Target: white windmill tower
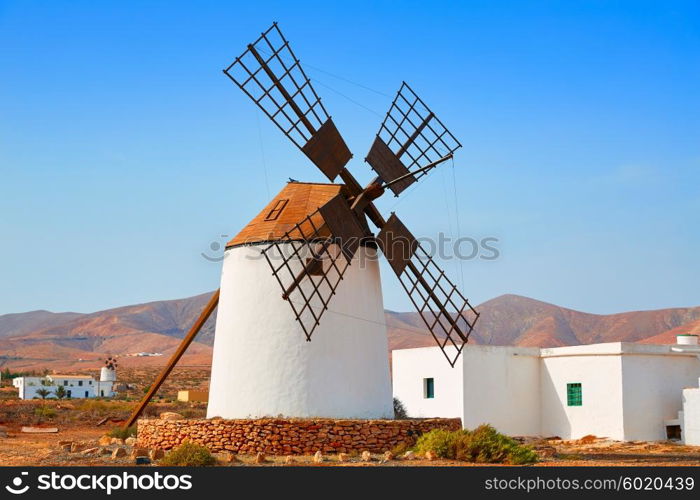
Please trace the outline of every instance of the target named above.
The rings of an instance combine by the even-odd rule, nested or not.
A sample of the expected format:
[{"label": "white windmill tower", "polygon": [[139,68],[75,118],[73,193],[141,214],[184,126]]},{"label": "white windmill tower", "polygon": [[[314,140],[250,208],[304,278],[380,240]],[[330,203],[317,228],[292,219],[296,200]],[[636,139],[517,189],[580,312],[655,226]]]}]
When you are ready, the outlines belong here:
[{"label": "white windmill tower", "polygon": [[[451,158],[461,144],[405,82],[401,86],[365,159],[377,175],[364,189],[345,166],[353,157],[276,22],[223,72],[243,90],[332,183],[338,177],[343,184],[289,183],[226,247],[220,288],[210,299],[206,307],[126,425],[133,424],[218,304],[208,408],[208,417],[237,418],[275,416],[296,417],[391,418],[393,414],[381,287],[376,250],[382,250],[425,324],[453,367],[479,315],[394,213],[386,220],[372,202],[389,188],[396,196],[439,164]],[[368,220],[380,230],[376,235],[370,230]]]},{"label": "white windmill tower", "polygon": [[117,375],[116,370],[118,365],[116,357],[108,356],[100,372],[100,377],[95,390],[95,395],[98,397],[112,397],[114,394],[114,386],[117,380]]},{"label": "white windmill tower", "polygon": [[[278,266],[291,258],[290,266],[296,274],[302,270],[301,260],[311,259],[311,248],[302,241],[290,241],[286,232],[302,219],[341,194],[343,186],[336,184],[289,183],[256,218],[227,245],[223,264],[207,415],[234,418],[276,416],[313,417],[393,418],[388,352],[379,270],[374,247],[360,245],[348,267],[345,261],[335,261],[336,269],[328,258],[289,297],[304,322],[296,320],[295,311],[280,296],[280,286],[261,250],[275,240],[277,255],[271,256]],[[323,307],[323,301],[330,297],[330,287],[336,288],[336,295],[315,331],[312,342],[306,342],[307,329]],[[305,308],[306,298],[311,309]]]}]

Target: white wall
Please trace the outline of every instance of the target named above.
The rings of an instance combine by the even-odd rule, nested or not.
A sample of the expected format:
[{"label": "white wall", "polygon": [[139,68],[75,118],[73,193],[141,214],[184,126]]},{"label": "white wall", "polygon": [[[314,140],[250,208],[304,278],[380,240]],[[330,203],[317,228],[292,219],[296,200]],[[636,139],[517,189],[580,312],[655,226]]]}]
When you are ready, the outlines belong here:
[{"label": "white wall", "polygon": [[[591,345],[552,349],[543,349],[541,380],[542,401],[541,416],[541,434],[547,436],[558,436],[564,439],[576,439],[589,434],[619,440],[624,438],[622,402],[622,389],[621,358],[607,349],[600,349],[600,353],[595,353],[595,346]],[[567,383],[582,383],[582,406],[568,406],[567,401]],[[614,344],[603,344],[610,347]]]},{"label": "white wall", "polygon": [[[339,285],[310,342],[306,338],[288,302],[282,299],[282,291],[265,258],[260,256],[261,246],[242,246],[226,250],[222,271],[220,300],[218,307],[207,415],[228,418],[262,417],[267,416],[357,418],[393,418],[389,366],[387,356],[388,347],[378,262],[367,258],[364,266],[359,265],[360,256],[373,250],[361,247]],[[308,293],[308,282],[304,282],[304,286]]]},{"label": "white wall", "polygon": [[69,391],[70,391],[72,399],[79,398],[91,398],[95,396],[96,381],[91,377],[74,378],[72,377],[64,377],[50,375],[46,377],[53,382],[55,386],[45,387],[55,393],[58,386],[63,386],[66,393],[66,399]]},{"label": "white wall", "polygon": [[[403,403],[410,417],[463,417],[463,386],[462,355],[453,369],[438,347],[392,350],[392,369],[393,395]],[[424,378],[434,378],[434,398],[424,398]],[[454,347],[449,350],[454,353]]]},{"label": "white wall", "polygon": [[666,439],[664,420],[676,419],[683,406],[682,392],[684,388],[696,385],[700,371],[700,362],[695,354],[641,354],[639,345],[633,354],[627,354],[622,357],[622,367],[624,392],[623,397],[624,425],[624,440],[661,440]]},{"label": "white wall", "polygon": [[687,388],[683,390],[683,406],[682,437],[685,445],[700,446],[700,389],[696,388]]},{"label": "white wall", "polygon": [[500,431],[510,435],[538,435],[540,431],[540,371],[539,348],[488,346],[473,345],[463,350],[461,358],[464,376],[463,389],[464,406],[462,418],[464,427],[470,429],[485,423],[490,424]]},{"label": "white wall", "polygon": [[116,394],[113,389],[115,383],[111,381],[97,381],[95,386],[94,395],[96,397],[112,397]]},{"label": "white wall", "polygon": [[[19,399],[30,399],[41,398],[37,393],[38,390],[43,389],[47,390],[51,393],[46,398],[54,398],[56,389],[60,386],[63,386],[66,393],[66,399],[70,390],[72,399],[76,399],[91,398],[96,396],[95,390],[98,383],[91,377],[86,377],[78,379],[74,378],[63,378],[59,376],[53,376],[49,375],[47,378],[41,377],[17,377],[13,379],[13,385],[19,389]],[[47,385],[41,383],[43,381],[53,385]],[[67,386],[63,383],[67,380]],[[83,385],[78,384],[81,380]]]},{"label": "white wall", "polygon": [[[451,369],[437,347],[393,351],[393,394],[403,401],[412,417],[462,417],[464,428],[472,428],[482,423],[489,423],[506,434],[558,436],[564,439],[577,439],[589,434],[617,440],[665,440],[664,420],[676,419],[683,406],[682,393],[687,406],[683,431],[688,440],[700,439],[700,389],[682,391],[687,387],[694,387],[700,374],[700,361],[694,352],[678,353],[668,346],[643,345],[626,343],[607,343],[546,349],[467,345],[459,359],[455,369]],[[567,406],[567,383],[582,383],[582,406]],[[424,399],[422,381],[427,377],[435,378],[435,399]]]}]

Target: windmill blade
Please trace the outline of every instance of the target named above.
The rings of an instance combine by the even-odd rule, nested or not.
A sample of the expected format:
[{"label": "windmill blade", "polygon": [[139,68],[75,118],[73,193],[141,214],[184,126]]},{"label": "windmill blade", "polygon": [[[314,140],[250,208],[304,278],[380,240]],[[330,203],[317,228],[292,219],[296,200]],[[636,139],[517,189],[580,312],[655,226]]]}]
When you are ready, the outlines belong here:
[{"label": "windmill blade", "polygon": [[[366,160],[379,176],[390,188],[396,196],[421,177],[427,174],[427,170],[416,171],[427,164],[437,164],[450,157],[462,145],[409,86],[403,82],[383,122],[367,156]],[[399,182],[391,183],[403,177]]]},{"label": "windmill blade", "polygon": [[225,69],[224,73],[246,93],[255,103],[275,124],[332,182],[352,157],[351,153],[326,110],[290,46],[275,23],[253,43],[248,45],[247,50]]},{"label": "windmill blade", "polygon": [[344,275],[368,230],[365,221],[360,219],[350,208],[343,196],[339,194],[298,223],[279,240],[273,242],[262,251],[270,267],[282,290],[282,295],[289,303],[308,340],[319,323]]},{"label": "windmill blade", "polygon": [[[422,247],[394,213],[376,237],[378,245],[387,258],[391,267],[398,277],[404,289],[451,366],[455,364],[477,321],[479,314]],[[449,346],[455,347],[455,351],[447,350]]]}]

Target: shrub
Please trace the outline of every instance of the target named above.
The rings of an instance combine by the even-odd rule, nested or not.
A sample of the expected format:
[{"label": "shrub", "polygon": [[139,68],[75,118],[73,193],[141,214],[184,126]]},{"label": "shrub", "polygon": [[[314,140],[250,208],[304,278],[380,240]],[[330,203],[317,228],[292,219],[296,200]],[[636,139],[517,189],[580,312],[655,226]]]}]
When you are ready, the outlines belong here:
[{"label": "shrub", "polygon": [[496,431],[492,426],[484,424],[473,430],[448,431],[440,429],[433,430],[420,437],[416,444],[416,451],[423,453],[431,450],[439,457],[479,463],[503,463],[517,465],[533,463],[537,461],[537,456],[531,448],[520,444],[513,439]]},{"label": "shrub", "polygon": [[408,451],[411,449],[411,445],[406,442],[401,442],[396,445],[391,449],[391,453],[392,453],[394,457],[398,457],[402,456]]},{"label": "shrub", "polygon": [[109,431],[108,436],[121,439],[126,439],[130,437],[136,437],[137,433],[137,427],[134,425],[127,428],[121,427],[116,427]]},{"label": "shrub", "polygon": [[216,459],[206,447],[189,441],[185,441],[180,445],[176,447],[168,453],[165,456],[160,462],[161,465],[170,466],[208,466],[216,464]]},{"label": "shrub", "polygon": [[455,448],[454,443],[457,437],[467,431],[450,431],[442,429],[433,429],[419,437],[416,443],[415,450],[420,453],[424,453],[428,451],[433,451],[438,457],[455,459]]},{"label": "shrub", "polygon": [[395,397],[393,398],[394,418],[397,419],[407,419],[408,415],[405,407],[401,400]]},{"label": "shrub", "polygon": [[84,399],[79,405],[78,408],[81,412],[89,413],[93,416],[103,416],[115,413],[131,411],[131,405],[122,402],[114,401],[108,401],[97,399],[91,399]]},{"label": "shrub", "polygon": [[34,412],[35,416],[39,417],[40,418],[47,418],[51,419],[55,417],[57,413],[55,409],[47,407],[37,407]]}]

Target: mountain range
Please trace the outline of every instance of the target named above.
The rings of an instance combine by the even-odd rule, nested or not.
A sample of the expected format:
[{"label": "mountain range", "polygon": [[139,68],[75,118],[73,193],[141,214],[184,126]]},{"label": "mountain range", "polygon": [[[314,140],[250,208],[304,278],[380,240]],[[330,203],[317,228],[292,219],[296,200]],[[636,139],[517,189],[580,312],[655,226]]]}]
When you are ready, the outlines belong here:
[{"label": "mountain range", "polygon": [[[18,370],[40,369],[75,370],[99,367],[106,355],[118,355],[122,366],[152,366],[164,363],[199,314],[210,294],[203,294],[188,298],[126,306],[87,314],[66,312],[56,313],[42,310],[0,316],[0,366]],[[602,315],[586,313],[517,295],[502,295],[477,306],[481,316],[469,341],[478,344],[533,346],[549,347],[619,341],[649,343],[673,343],[678,333],[700,333],[700,307],[673,308]],[[434,342],[417,313],[386,311],[386,320],[390,349],[431,346]],[[215,316],[211,317],[179,364],[190,366],[208,366],[211,361]],[[144,353],[161,353],[163,356],[133,356]]]}]

